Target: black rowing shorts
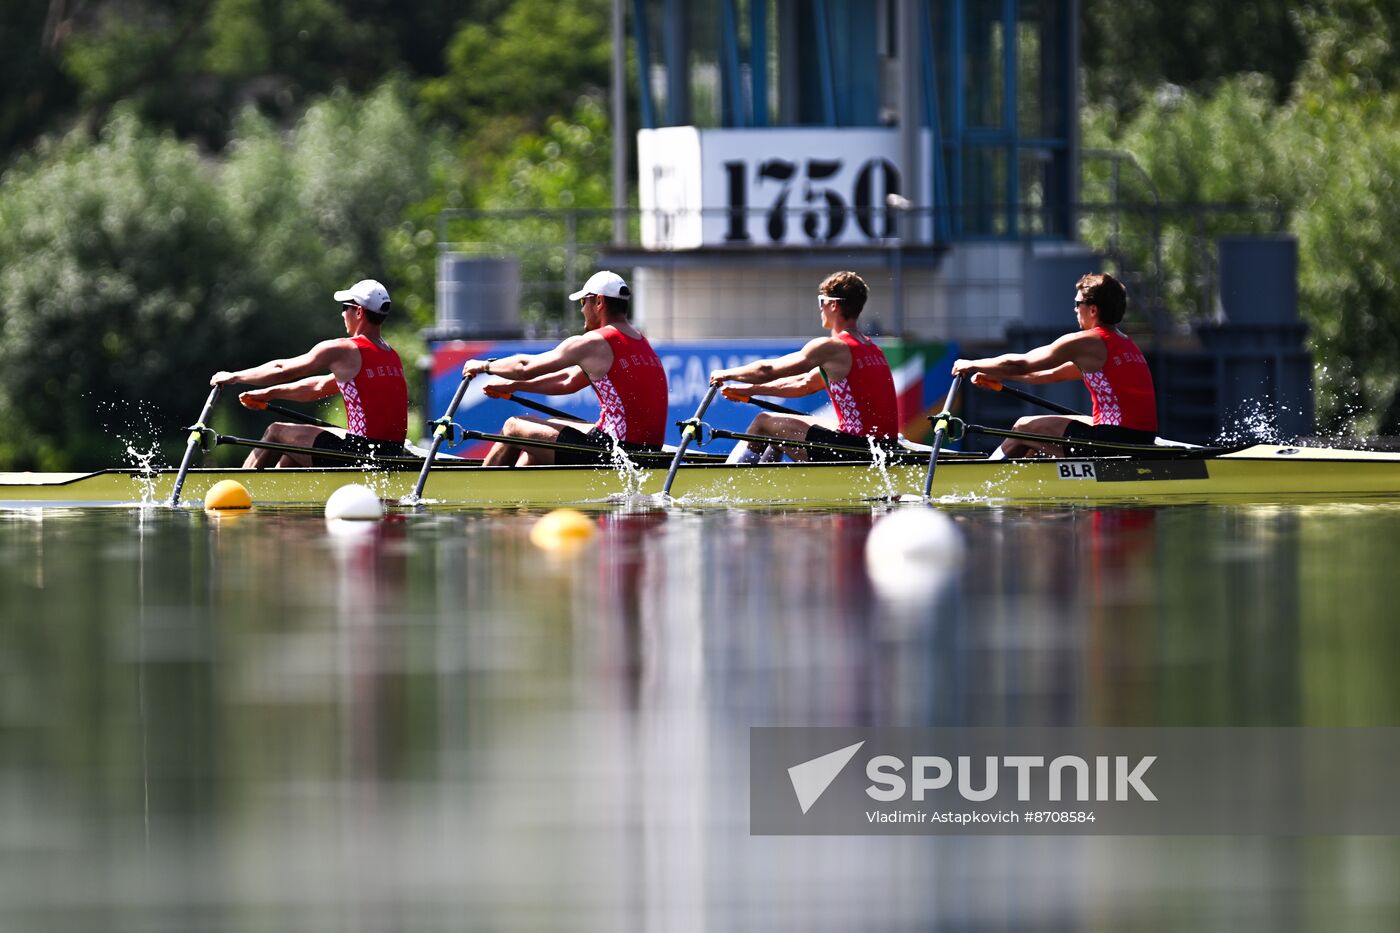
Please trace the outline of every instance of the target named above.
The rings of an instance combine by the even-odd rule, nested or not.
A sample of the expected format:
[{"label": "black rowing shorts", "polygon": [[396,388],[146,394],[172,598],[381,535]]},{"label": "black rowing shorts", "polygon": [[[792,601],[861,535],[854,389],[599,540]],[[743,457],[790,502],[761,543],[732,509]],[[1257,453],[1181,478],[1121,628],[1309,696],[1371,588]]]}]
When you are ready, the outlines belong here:
[{"label": "black rowing shorts", "polygon": [[[1085,440],[1138,445],[1153,445],[1157,436],[1153,433],[1106,424],[1089,425],[1072,419],[1066,427],[1065,434],[1066,439],[1077,438]],[[1065,445],[1065,457],[1085,457],[1125,455],[1133,452],[1125,450],[1120,452],[1109,448],[1076,445],[1071,443]]]},{"label": "black rowing shorts", "polygon": [[[596,425],[588,431],[584,432],[568,426],[560,427],[557,443],[581,447],[596,448],[596,453],[591,450],[579,450],[560,448],[545,448],[553,451],[555,456],[554,463],[558,465],[580,465],[607,464],[612,463],[613,438]],[[632,453],[655,452],[660,450],[660,446],[635,444],[623,442],[621,446],[623,450]]]},{"label": "black rowing shorts", "polygon": [[372,439],[358,435],[348,434],[344,436],[332,431],[322,431],[317,436],[312,446],[319,450],[333,451],[355,455],[352,457],[312,455],[313,466],[320,467],[370,466],[376,457],[404,457],[406,453],[403,445]]},{"label": "black rowing shorts", "polygon": [[[825,462],[846,461],[869,462],[873,459],[870,447],[870,439],[865,437],[829,429],[819,425],[812,425],[804,438],[807,442],[833,445],[829,447],[805,448],[809,462]],[[889,448],[893,442],[889,440],[876,441],[880,446]],[[775,446],[781,446],[781,442],[775,442]],[[841,447],[845,447],[853,449],[835,449]]]}]

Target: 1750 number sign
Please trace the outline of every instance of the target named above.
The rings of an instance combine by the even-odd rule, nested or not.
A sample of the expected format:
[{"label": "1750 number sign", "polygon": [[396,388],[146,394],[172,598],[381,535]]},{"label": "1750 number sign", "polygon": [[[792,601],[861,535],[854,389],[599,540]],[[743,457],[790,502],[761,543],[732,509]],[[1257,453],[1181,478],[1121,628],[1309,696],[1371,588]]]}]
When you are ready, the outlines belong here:
[{"label": "1750 number sign", "polygon": [[857,229],[869,240],[895,236],[894,213],[885,208],[885,195],[899,193],[900,181],[898,168],[886,158],[878,157],[864,161],[852,177],[841,159],[809,159],[801,161],[773,158],[759,162],[750,179],[750,163],[744,159],[723,162],[726,175],[728,220],[724,240],[730,243],[754,242],[749,229],[750,214],[762,213],[767,239],[773,243],[784,243],[788,240],[790,219],[795,217],[809,242],[836,243],[846,232],[852,218]]}]

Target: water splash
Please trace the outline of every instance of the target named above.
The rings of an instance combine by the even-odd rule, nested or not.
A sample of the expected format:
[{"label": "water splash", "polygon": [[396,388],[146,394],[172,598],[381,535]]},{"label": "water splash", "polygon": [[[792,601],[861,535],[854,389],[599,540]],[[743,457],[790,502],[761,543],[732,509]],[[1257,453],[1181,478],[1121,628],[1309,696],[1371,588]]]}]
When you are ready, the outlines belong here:
[{"label": "water splash", "polygon": [[890,500],[897,499],[899,495],[896,484],[889,470],[889,453],[885,447],[877,443],[875,438],[871,437],[867,439],[872,458],[870,465],[868,469],[876,474],[884,490],[883,497]]},{"label": "water splash", "polygon": [[122,439],[125,444],[124,456],[126,464],[134,470],[133,477],[136,481],[141,494],[140,505],[144,507],[158,504],[155,495],[157,477],[161,468],[159,459],[161,453],[158,445],[150,441],[145,449],[138,449],[133,442]]},{"label": "water splash", "polygon": [[622,493],[625,497],[629,498],[641,495],[641,490],[650,476],[650,472],[642,470],[629,456],[619,440],[614,437],[610,437],[611,442],[610,457],[612,465],[624,487]]},{"label": "water splash", "polygon": [[1283,416],[1293,414],[1294,410],[1281,403],[1265,401],[1255,401],[1244,404],[1224,426],[1213,442],[1221,446],[1232,446],[1255,443],[1272,444],[1290,444],[1293,438],[1282,435],[1279,422]]},{"label": "water splash", "polygon": [[139,504],[143,507],[159,504],[155,497],[156,482],[160,470],[166,467],[159,444],[161,413],[143,399],[135,402],[98,400],[95,405],[102,430],[115,438],[123,445],[122,458],[123,465],[132,470],[141,496]]}]

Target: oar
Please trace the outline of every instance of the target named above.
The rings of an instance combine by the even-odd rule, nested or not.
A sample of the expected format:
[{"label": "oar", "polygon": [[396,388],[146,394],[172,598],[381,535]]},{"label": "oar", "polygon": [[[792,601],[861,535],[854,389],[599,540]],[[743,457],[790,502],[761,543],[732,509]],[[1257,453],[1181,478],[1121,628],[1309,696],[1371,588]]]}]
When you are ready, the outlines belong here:
[{"label": "oar", "polygon": [[[1011,396],[1046,409],[1056,413],[1072,417],[1083,417],[1083,413],[1005,384],[1000,381],[978,373],[973,376],[971,384],[993,391],[1002,392]],[[1076,439],[1077,444],[1094,446],[1080,439]],[[1169,442],[1165,446],[1171,446],[1182,442]],[[1186,447],[1198,447],[1199,445],[1185,444]],[[1013,437],[1017,435],[1008,434],[1004,436]]]},{"label": "oar", "polygon": [[930,499],[932,486],[939,452],[945,438],[952,414],[952,409],[958,392],[961,386],[962,375],[954,376],[945,399],[944,409],[938,416],[935,433],[929,457],[929,462],[923,493],[925,501]]},{"label": "oar", "polygon": [[341,426],[321,419],[304,412],[271,403],[267,403],[266,409],[304,423],[327,428],[340,428]]},{"label": "oar", "polygon": [[586,422],[585,418],[549,406],[531,399],[513,393],[506,397],[515,403],[551,417],[578,422]]},{"label": "oar", "polygon": [[973,376],[972,384],[992,391],[1000,392],[1057,413],[1069,416],[1078,416],[1082,414],[1076,410],[1042,398],[1031,393],[1006,385],[1002,381],[991,378],[979,373]]},{"label": "oar", "polygon": [[806,413],[772,402],[750,396],[737,399],[727,395],[725,397],[734,401],[738,401],[750,404],[767,411],[780,414],[795,415],[805,415]]},{"label": "oar", "polygon": [[435,422],[436,426],[432,442],[421,471],[408,500],[413,503],[418,503],[437,453],[449,432],[452,420],[473,377],[472,373],[463,376],[444,415]]},{"label": "oar", "polygon": [[696,433],[698,426],[706,411],[721,387],[717,384],[711,386],[702,401],[693,418],[685,423],[677,450],[668,472],[662,491],[662,495],[669,496],[673,482],[686,450]]},{"label": "oar", "polygon": [[208,429],[206,423],[220,394],[221,386],[216,385],[212,387],[196,424],[191,426],[186,450],[176,477],[170,504],[178,507],[182,488],[196,449],[202,441],[203,432]]}]

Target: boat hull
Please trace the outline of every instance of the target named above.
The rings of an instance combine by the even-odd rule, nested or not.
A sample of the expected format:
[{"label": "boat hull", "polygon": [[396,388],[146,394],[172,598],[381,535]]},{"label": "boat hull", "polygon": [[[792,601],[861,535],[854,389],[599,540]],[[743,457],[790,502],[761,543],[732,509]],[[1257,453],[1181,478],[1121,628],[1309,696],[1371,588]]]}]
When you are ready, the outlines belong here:
[{"label": "boat hull", "polygon": [[[1124,458],[1008,461],[952,460],[938,464],[933,489],[936,499],[992,502],[1157,503],[1300,498],[1363,499],[1400,498],[1400,454],[1262,445],[1215,457],[1139,460]],[[925,465],[911,462],[882,469],[862,464],[783,464],[738,467],[721,464],[686,465],[678,472],[671,496],[685,503],[830,505],[916,496],[922,491]],[[425,503],[469,506],[544,506],[597,503],[620,497],[659,495],[666,473],[660,468],[629,475],[600,467],[542,467],[523,469],[445,466],[432,470],[424,494]],[[229,479],[241,482],[260,505],[321,505],[335,489],[353,482],[367,485],[387,501],[409,496],[417,471],[374,472],[345,468],[268,470],[196,469],[189,472],[182,494],[186,503],[200,503],[213,483]],[[176,471],[105,470],[86,474],[0,474],[0,505],[12,506],[35,504],[166,502],[170,496]]]}]

